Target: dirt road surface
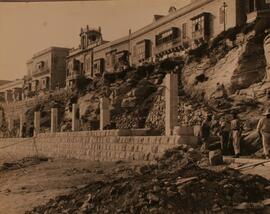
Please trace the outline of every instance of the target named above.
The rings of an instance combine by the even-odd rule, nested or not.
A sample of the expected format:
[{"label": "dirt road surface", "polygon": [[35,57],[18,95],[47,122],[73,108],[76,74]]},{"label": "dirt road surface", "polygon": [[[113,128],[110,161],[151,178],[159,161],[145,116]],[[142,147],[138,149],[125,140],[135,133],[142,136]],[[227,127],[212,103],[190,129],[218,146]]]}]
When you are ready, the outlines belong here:
[{"label": "dirt road surface", "polygon": [[104,163],[81,160],[48,160],[47,162],[43,162],[37,165],[27,167],[3,172],[0,171],[0,214],[23,214],[25,211],[30,210],[34,207],[44,204],[53,198],[59,195],[66,194],[70,191],[81,187],[93,181],[103,180],[107,178],[106,174],[108,173],[112,174],[113,171],[117,171],[120,167],[133,166],[137,163],[129,164],[131,163]]}]

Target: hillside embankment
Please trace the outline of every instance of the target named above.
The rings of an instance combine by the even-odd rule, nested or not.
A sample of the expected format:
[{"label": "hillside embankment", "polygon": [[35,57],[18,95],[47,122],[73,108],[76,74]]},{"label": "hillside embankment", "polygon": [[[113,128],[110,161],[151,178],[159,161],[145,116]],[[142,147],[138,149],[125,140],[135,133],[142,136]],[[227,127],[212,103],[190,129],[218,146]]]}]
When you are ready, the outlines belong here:
[{"label": "hillside embankment", "polygon": [[[151,128],[157,130],[157,134],[164,134],[164,127],[165,101],[163,79],[167,73],[174,72],[179,74],[179,88],[178,121],[181,126],[193,126],[200,125],[207,113],[212,113],[217,121],[223,120],[230,121],[232,112],[238,112],[244,126],[242,142],[243,154],[260,156],[261,143],[254,129],[259,118],[269,105],[270,97],[269,69],[270,65],[270,38],[269,33],[238,29],[230,29],[210,42],[192,50],[185,50],[177,57],[165,60],[157,63],[129,69],[116,74],[105,74],[99,79],[91,81],[74,91],[72,96],[59,100],[52,96],[50,102],[42,100],[36,105],[27,109],[29,125],[33,120],[33,111],[39,110],[43,112],[41,121],[44,131],[49,128],[50,107],[56,107],[60,108],[60,130],[65,131],[70,131],[71,111],[70,104],[77,102],[80,108],[81,130],[94,130],[99,128],[99,98],[104,97],[110,98],[111,104],[111,124],[108,128]],[[227,164],[217,168],[209,167],[208,156],[208,151],[202,151],[198,148],[192,148],[183,144],[179,147],[169,151],[154,164],[142,166],[122,162],[106,164],[95,162],[77,172],[81,162],[71,170],[68,165],[73,166],[72,160],[57,165],[57,161],[50,163],[50,159],[44,162],[26,161],[4,164],[0,173],[3,184],[0,192],[3,196],[0,201],[0,208],[8,213],[22,213],[29,209],[28,213],[162,213],[269,213],[269,180],[262,177],[242,174],[238,170],[229,169]],[[32,177],[24,176],[22,181],[18,183],[18,175],[26,174],[34,168]],[[27,207],[23,200],[22,195],[29,198]],[[4,112],[8,115],[9,107],[4,105]],[[14,197],[18,199],[18,203],[14,206]],[[49,182],[44,178],[53,178]],[[98,170],[95,164],[100,165]],[[38,196],[37,202],[33,199]]]}]

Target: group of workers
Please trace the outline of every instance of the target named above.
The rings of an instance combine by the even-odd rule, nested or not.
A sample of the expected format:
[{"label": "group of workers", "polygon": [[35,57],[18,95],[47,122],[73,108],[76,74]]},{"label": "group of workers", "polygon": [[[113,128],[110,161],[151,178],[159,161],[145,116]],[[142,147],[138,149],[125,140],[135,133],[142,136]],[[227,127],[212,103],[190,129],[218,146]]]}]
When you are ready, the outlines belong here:
[{"label": "group of workers", "polygon": [[[238,119],[238,114],[234,112],[232,115],[232,119],[229,124],[224,118],[219,121],[215,119],[213,115],[208,114],[206,118],[203,122],[200,128],[200,137],[203,148],[208,149],[210,145],[211,141],[211,134],[219,136],[221,149],[224,155],[230,154],[230,150],[233,150],[235,158],[239,158],[241,152],[240,143],[243,130],[243,126],[239,118]],[[263,117],[259,121],[256,129],[259,136],[262,142],[263,150],[265,158],[268,159],[270,158],[270,109],[263,114]]]}]

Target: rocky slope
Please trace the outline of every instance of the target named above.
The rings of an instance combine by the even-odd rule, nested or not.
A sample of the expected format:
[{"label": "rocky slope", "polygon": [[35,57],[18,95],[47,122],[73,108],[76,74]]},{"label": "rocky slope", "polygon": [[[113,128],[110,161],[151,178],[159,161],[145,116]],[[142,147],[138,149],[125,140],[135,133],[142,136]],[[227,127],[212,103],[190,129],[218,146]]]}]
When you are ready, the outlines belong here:
[{"label": "rocky slope", "polygon": [[[184,123],[182,119],[186,113],[186,108],[195,102],[200,103],[203,107],[196,116],[212,111],[213,113],[222,114],[230,113],[231,110],[235,110],[244,115],[248,115],[257,109],[257,118],[260,114],[259,109],[268,104],[268,99],[266,93],[270,86],[269,82],[266,82],[269,68],[269,37],[264,33],[256,34],[253,30],[243,33],[238,29],[231,29],[225,34],[220,36],[210,43],[202,46],[195,50],[189,51],[181,60],[176,62],[172,60],[154,65],[141,67],[137,70],[132,69],[119,74],[113,74],[105,76],[99,81],[95,82],[94,87],[90,88],[85,94],[79,98],[81,114],[91,120],[98,120],[99,97],[106,96],[110,98],[112,105],[111,109],[113,121],[118,128],[147,127],[157,128],[162,130],[164,126],[163,120],[164,116],[164,94],[162,84],[164,76],[178,65],[177,70],[180,77],[180,87],[179,91],[182,96],[179,105],[179,122]],[[200,120],[195,119],[196,123],[200,123]]]}]

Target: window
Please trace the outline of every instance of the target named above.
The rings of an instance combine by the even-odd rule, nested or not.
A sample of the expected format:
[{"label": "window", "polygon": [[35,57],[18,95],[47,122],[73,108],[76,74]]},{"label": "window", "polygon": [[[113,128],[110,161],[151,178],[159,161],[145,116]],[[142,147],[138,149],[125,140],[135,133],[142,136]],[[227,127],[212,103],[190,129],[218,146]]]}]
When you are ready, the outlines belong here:
[{"label": "window", "polygon": [[76,71],[80,71],[80,65],[81,67],[80,62],[80,61],[76,59],[73,59],[73,69],[72,70]]},{"label": "window", "polygon": [[113,51],[106,53],[106,66],[109,67],[113,67],[115,65],[116,61],[116,50],[113,50]]},{"label": "window", "polygon": [[91,70],[91,58],[88,54],[85,59],[85,71],[88,72]]},{"label": "window", "polygon": [[149,40],[144,40],[142,41],[137,43],[136,46],[136,53],[135,57],[136,56],[138,61],[143,61],[149,58],[150,57],[151,49],[150,51],[151,45],[151,41]]},{"label": "window", "polygon": [[164,32],[157,35],[156,38],[156,46],[158,46],[165,43],[170,42],[171,42],[179,36],[179,29],[177,28],[172,28]]},{"label": "window", "polygon": [[183,37],[182,35],[183,39],[185,39],[187,38],[187,25],[188,24],[184,23],[182,25],[182,33]]},{"label": "window", "polygon": [[210,14],[208,13],[203,13],[191,19],[192,21],[192,38],[195,39],[206,39],[204,38],[210,35]]},{"label": "window", "polygon": [[43,61],[41,61],[37,63],[37,67],[38,69],[42,69],[45,65],[45,62]]},{"label": "window", "polygon": [[93,75],[91,76],[95,75],[99,75],[103,73],[104,71],[104,59],[102,58],[100,59],[98,59],[94,61],[93,70]]},{"label": "window", "polygon": [[97,39],[96,35],[92,35],[90,38],[91,41],[95,42]]},{"label": "window", "polygon": [[198,18],[194,20],[193,21],[193,32],[200,31],[201,32],[202,31],[204,26],[203,27],[204,21],[204,17],[203,16]]}]

